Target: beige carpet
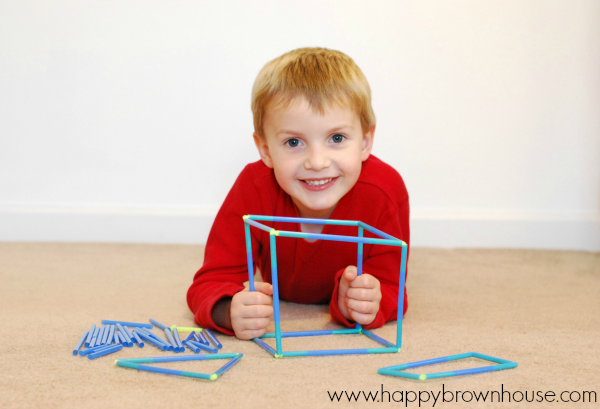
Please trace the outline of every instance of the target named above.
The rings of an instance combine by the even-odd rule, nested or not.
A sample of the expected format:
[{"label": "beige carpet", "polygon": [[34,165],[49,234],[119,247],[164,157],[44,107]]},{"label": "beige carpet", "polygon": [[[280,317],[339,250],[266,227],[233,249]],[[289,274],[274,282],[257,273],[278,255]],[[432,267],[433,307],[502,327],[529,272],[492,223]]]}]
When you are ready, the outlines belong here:
[{"label": "beige carpet", "polygon": [[[105,319],[145,322],[151,317],[168,324],[193,325],[185,299],[186,291],[203,257],[203,246],[92,244],[40,244],[0,243],[0,408],[85,408],[224,407],[247,408],[284,407],[378,407],[361,395],[356,403],[349,403],[345,394],[339,403],[331,403],[329,392],[384,392],[385,406],[406,407],[405,397],[413,401],[421,390],[422,407],[433,407],[435,395],[444,388],[447,400],[459,393],[458,403],[443,403],[439,395],[435,407],[600,407],[600,403],[529,403],[506,403],[489,403],[460,403],[474,393],[506,390],[519,400],[519,393],[576,391],[583,401],[586,391],[600,392],[600,253],[504,250],[447,250],[413,249],[409,266],[408,290],[410,306],[404,321],[403,351],[393,354],[274,359],[255,344],[220,335],[224,352],[242,352],[244,356],[239,363],[215,382],[136,371],[113,366],[114,358],[167,355],[152,346],[127,348],[111,356],[91,360],[71,355],[80,336],[93,324]],[[376,374],[380,367],[472,351],[519,362],[517,369],[420,382]],[[333,328],[325,306],[282,305],[283,330]],[[329,336],[284,340],[284,349],[360,348],[375,345],[363,336]],[[223,361],[169,364],[170,368],[212,373]],[[435,372],[485,365],[482,361],[470,360],[423,368],[414,372]],[[394,340],[395,322],[375,331],[386,339]],[[418,407],[418,399],[407,407]]]}]

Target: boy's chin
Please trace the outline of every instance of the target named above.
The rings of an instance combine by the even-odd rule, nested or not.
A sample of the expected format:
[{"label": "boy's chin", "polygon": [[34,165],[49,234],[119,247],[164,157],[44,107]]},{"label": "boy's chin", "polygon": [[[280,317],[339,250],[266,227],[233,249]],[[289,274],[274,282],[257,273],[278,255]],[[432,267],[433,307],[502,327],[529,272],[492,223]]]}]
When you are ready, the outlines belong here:
[{"label": "boy's chin", "polygon": [[311,204],[302,203],[302,209],[299,208],[301,217],[312,218],[327,218],[330,216],[337,204],[337,202],[332,204],[328,203],[321,204],[309,203]]}]

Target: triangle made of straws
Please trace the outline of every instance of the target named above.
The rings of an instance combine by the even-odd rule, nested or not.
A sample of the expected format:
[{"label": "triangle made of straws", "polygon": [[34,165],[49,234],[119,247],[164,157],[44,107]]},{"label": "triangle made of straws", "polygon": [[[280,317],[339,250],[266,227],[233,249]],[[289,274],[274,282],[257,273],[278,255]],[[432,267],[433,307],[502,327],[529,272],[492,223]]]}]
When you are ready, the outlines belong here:
[{"label": "triangle made of straws", "polygon": [[[242,358],[244,354],[238,353],[224,353],[220,354],[192,355],[159,357],[137,358],[120,359],[115,361],[115,365],[126,368],[136,369],[147,372],[164,373],[162,374],[190,377],[199,379],[216,380],[224,372],[230,368]],[[211,374],[196,372],[176,370],[161,367],[152,364],[168,362],[195,361],[213,360],[215,359],[229,359],[229,361],[215,372]]]}]

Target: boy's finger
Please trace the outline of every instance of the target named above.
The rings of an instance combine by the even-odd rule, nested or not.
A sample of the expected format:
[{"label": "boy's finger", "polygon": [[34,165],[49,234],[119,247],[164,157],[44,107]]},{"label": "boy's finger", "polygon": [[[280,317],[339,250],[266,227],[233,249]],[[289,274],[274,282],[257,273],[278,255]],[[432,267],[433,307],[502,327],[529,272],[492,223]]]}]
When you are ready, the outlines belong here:
[{"label": "boy's finger", "polygon": [[255,285],[255,290],[259,292],[270,296],[271,294],[272,296],[273,292],[272,284],[264,282],[256,282]]},{"label": "boy's finger", "polygon": [[349,309],[358,313],[367,314],[374,314],[377,310],[377,304],[374,302],[365,301],[361,301],[349,299],[347,303]]},{"label": "boy's finger", "polygon": [[354,288],[365,288],[374,289],[378,287],[379,283],[380,282],[371,275],[367,274],[363,274],[363,275],[356,277],[356,279],[351,282],[350,281],[350,286]]},{"label": "boy's finger", "polygon": [[253,319],[245,320],[243,324],[243,329],[244,331],[253,330],[265,330],[269,323],[270,323],[270,319],[266,318],[260,318],[256,319]]},{"label": "boy's finger", "polygon": [[248,319],[257,318],[270,318],[273,314],[273,307],[270,305],[249,305],[244,308],[240,314],[240,317]]},{"label": "boy's finger", "polygon": [[249,292],[240,300],[242,304],[246,306],[257,305],[272,305],[272,297],[261,292],[256,291],[254,292]]},{"label": "boy's finger", "polygon": [[364,314],[351,310],[350,311],[350,315],[352,319],[353,320],[358,323],[362,325],[366,325],[371,324],[374,320],[376,316],[376,314]]},{"label": "boy's finger", "polygon": [[259,337],[265,334],[266,332],[266,328],[262,328],[264,329],[254,330],[249,330],[239,331],[239,336],[237,331],[235,336],[239,339],[248,340]]},{"label": "boy's finger", "polygon": [[360,287],[361,288],[351,288],[347,291],[346,295],[348,299],[352,299],[360,301],[373,301],[377,300],[378,296],[378,292],[373,289],[364,288]]},{"label": "boy's finger", "polygon": [[345,270],[342,276],[346,280],[351,283],[357,278],[357,268],[354,266],[348,266]]}]

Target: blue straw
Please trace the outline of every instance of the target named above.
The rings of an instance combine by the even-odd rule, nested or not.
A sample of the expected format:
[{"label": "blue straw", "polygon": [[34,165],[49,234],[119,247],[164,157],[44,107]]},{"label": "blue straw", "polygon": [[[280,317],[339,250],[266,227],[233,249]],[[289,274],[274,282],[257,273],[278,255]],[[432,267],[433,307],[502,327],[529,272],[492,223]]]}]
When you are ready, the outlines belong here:
[{"label": "blue straw", "polygon": [[167,329],[169,329],[169,327],[151,318],[150,319],[149,321],[156,326],[164,330]]},{"label": "blue straw", "polygon": [[122,338],[120,333],[116,331],[115,330],[114,337],[114,343],[117,344],[122,344],[123,346],[127,346],[125,341],[124,338]]},{"label": "blue straw", "polygon": [[103,345],[102,340],[104,333],[107,329],[107,327],[101,327],[97,337],[95,346],[99,345]]},{"label": "blue straw", "polygon": [[102,320],[101,323],[106,325],[108,324],[112,324],[116,325],[116,323],[120,323],[121,325],[125,325],[129,327],[136,327],[152,329],[154,325],[142,323],[137,323],[121,321],[106,320]]},{"label": "blue straw", "polygon": [[127,334],[130,338],[130,339],[133,338],[133,335],[129,328],[127,326],[123,326],[123,327],[125,330]]},{"label": "blue straw", "polygon": [[218,349],[207,346],[190,340],[191,341],[187,341],[187,343],[192,345],[209,352],[214,353],[218,353]]},{"label": "blue straw", "polygon": [[269,232],[273,229],[269,227],[249,219],[245,219],[244,222],[260,229],[264,231]]},{"label": "blue straw", "polygon": [[198,342],[205,345],[209,346],[210,345],[209,342],[202,332],[198,332],[195,337],[196,337],[197,341]]},{"label": "blue straw", "polygon": [[387,347],[396,347],[396,345],[382,338],[367,330],[362,329],[362,333],[381,344]]},{"label": "blue straw", "polygon": [[343,355],[356,354],[364,354],[383,353],[398,352],[398,348],[376,348],[354,349],[328,350],[301,351],[283,352],[282,356],[285,357],[315,356]]},{"label": "blue straw", "polygon": [[400,241],[400,239],[390,235],[362,222],[359,222],[359,226],[364,228],[368,231],[381,237],[387,239],[398,241]]},{"label": "blue straw", "polygon": [[218,349],[222,349],[222,345],[217,339],[210,329],[207,328],[202,332],[206,332],[206,334],[208,337]]},{"label": "blue straw", "polygon": [[164,331],[169,343],[173,348],[174,352],[179,352],[179,347],[176,343],[173,337],[169,328],[166,328],[162,330]]},{"label": "blue straw", "polygon": [[84,346],[87,348],[88,348],[91,340],[93,336],[93,334],[96,328],[96,325],[94,324],[92,324],[92,326],[89,332],[88,331],[88,336],[85,342]]},{"label": "blue straw", "polygon": [[137,333],[134,332],[132,335],[134,339],[137,343],[140,348],[142,348],[144,347],[144,343],[141,340]]},{"label": "blue straw", "polygon": [[97,342],[97,338],[100,328],[101,327],[96,327],[93,334],[89,344],[88,347],[90,348],[94,347]]},{"label": "blue straw", "polygon": [[102,337],[102,344],[107,344],[108,342],[108,337],[111,327],[112,326],[107,326],[109,327],[105,327],[104,330]]},{"label": "blue straw", "polygon": [[223,353],[210,355],[205,354],[201,355],[190,355],[168,356],[152,357],[136,358],[120,359],[117,361],[121,362],[126,361],[132,363],[158,363],[171,362],[190,361],[211,360],[224,359],[235,358],[239,353]]},{"label": "blue straw", "polygon": [[240,353],[234,358],[226,364],[221,368],[215,372],[216,377],[217,376],[219,376],[223,373],[229,369],[239,361],[243,356],[244,355]]},{"label": "blue straw", "polygon": [[275,356],[277,353],[272,347],[265,342],[263,341],[259,338],[253,338],[253,341],[256,343],[268,352]]},{"label": "blue straw", "polygon": [[115,331],[115,326],[110,324],[109,331],[107,339],[107,344],[111,344],[113,342]]},{"label": "blue straw", "polygon": [[133,346],[133,343],[131,339],[123,327],[120,323],[117,323],[116,326],[119,330],[121,334],[121,335],[124,339],[126,346],[131,347]]},{"label": "blue straw", "polygon": [[200,353],[201,351],[201,349],[197,347],[196,347],[187,341],[183,341],[183,345],[187,346],[189,349],[196,353]]},{"label": "blue straw", "polygon": [[88,355],[88,359],[93,359],[122,350],[124,346],[120,345],[113,345],[115,346],[110,346],[106,348],[92,353]]},{"label": "blue straw", "polygon": [[147,341],[161,349],[165,351],[169,350],[168,349],[168,348],[165,344],[161,343],[160,343],[152,337],[143,332],[139,331],[140,332],[135,331],[134,330],[134,334],[137,332],[137,335],[141,338]]},{"label": "blue straw", "polygon": [[188,336],[183,340],[186,341],[187,341],[191,339],[195,339],[195,332],[193,331],[191,332],[190,332]]},{"label": "blue straw", "polygon": [[159,373],[165,374],[197,378],[202,379],[211,379],[211,375],[207,374],[186,371],[174,370],[163,368],[138,364],[129,362],[124,360],[117,360],[116,363],[117,366],[126,367],[143,371]]},{"label": "blue straw", "polygon": [[333,241],[358,243],[377,244],[396,246],[400,247],[404,242],[397,240],[366,238],[326,234],[320,234],[297,232],[282,231],[278,231],[278,236],[283,237],[290,237]]},{"label": "blue straw", "polygon": [[401,349],[402,339],[403,312],[404,306],[404,294],[406,274],[407,252],[407,246],[404,242],[402,247],[401,264],[400,270],[399,289],[398,296],[397,319],[397,327],[396,346]]},{"label": "blue straw", "polygon": [[173,346],[163,339],[154,333],[148,330],[144,329],[138,329],[138,334],[141,332],[152,338],[156,341],[162,344],[167,347],[168,350],[171,351],[174,349]]},{"label": "blue straw", "polygon": [[78,353],[82,345],[85,341],[88,336],[89,332],[90,331],[86,331],[77,344],[74,350],[73,349],[73,354],[75,357]]},{"label": "blue straw", "polygon": [[111,346],[104,345],[100,345],[98,346],[84,350],[79,351],[79,355],[82,356],[88,355],[88,354],[96,352],[110,347]]},{"label": "blue straw", "polygon": [[177,328],[173,328],[172,333],[172,335],[177,346],[179,350],[179,352],[184,352],[185,350],[181,342]]},{"label": "blue straw", "polygon": [[[358,334],[361,333],[361,330],[354,328],[347,328],[349,329],[325,330],[301,331],[283,332],[281,334],[281,338],[292,337],[319,336],[326,335]],[[276,335],[273,333],[266,333],[260,337],[261,339],[270,338],[276,338]]]},{"label": "blue straw", "polygon": [[271,268],[272,280],[273,295],[274,319],[276,339],[276,347],[277,355],[281,356],[282,352],[280,318],[279,296],[278,287],[277,267],[276,244],[276,235],[271,232],[270,237]]},{"label": "blue straw", "polygon": [[255,291],[254,278],[254,269],[252,251],[251,235],[250,228],[249,224],[244,223],[245,233],[246,247],[247,259],[248,268],[249,284],[249,291]]},{"label": "blue straw", "polygon": [[271,216],[253,215],[249,215],[247,219],[254,220],[280,222],[304,223],[309,224],[323,224],[336,225],[357,226],[359,222],[357,221],[340,220],[332,219],[322,219],[302,218]]}]

